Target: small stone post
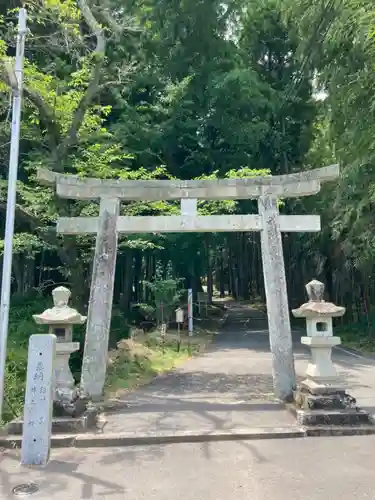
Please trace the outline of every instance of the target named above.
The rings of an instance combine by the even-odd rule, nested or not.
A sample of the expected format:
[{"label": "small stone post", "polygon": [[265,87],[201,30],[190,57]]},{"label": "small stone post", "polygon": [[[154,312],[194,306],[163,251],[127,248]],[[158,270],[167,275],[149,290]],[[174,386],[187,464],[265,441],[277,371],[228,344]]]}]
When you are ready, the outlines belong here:
[{"label": "small stone post", "polygon": [[179,307],[175,310],[176,316],[176,320],[178,329],[178,333],[177,350],[179,353],[181,346],[181,325],[183,324],[184,320],[184,313],[183,309]]},{"label": "small stone post", "polygon": [[54,364],[55,387],[54,396],[54,412],[55,416],[77,416],[85,411],[86,405],[84,401],[80,399],[78,391],[75,386],[74,379],[69,366],[69,359],[71,354],[79,349],[79,342],[72,342],[73,325],[78,324],[83,324],[87,318],[68,306],[68,302],[71,295],[70,290],[61,286],[54,289],[52,293],[54,303],[54,307],[45,311],[41,315],[35,314],[33,318],[37,324],[49,325],[49,333],[56,335],[57,340],[56,349],[56,358]]},{"label": "small stone post", "polygon": [[25,400],[24,411],[24,420],[22,440],[21,459],[21,465],[31,465],[46,466],[49,460],[52,425],[52,407],[54,383],[53,366],[55,356],[56,336],[52,334],[42,335],[32,335],[29,341],[27,375]]},{"label": "small stone post", "polygon": [[341,380],[331,359],[332,348],[341,343],[340,337],[333,336],[332,318],[345,315],[345,308],[324,300],[324,284],[315,279],[306,285],[309,301],[299,308],[292,311],[293,315],[298,318],[306,318],[307,336],[301,337],[301,343],[311,348],[311,360],[306,371],[306,379],[301,382],[298,389],[295,393],[296,416],[299,424],[311,426],[316,425],[344,425],[369,424],[371,421],[368,413],[356,407],[356,400],[346,393]]}]

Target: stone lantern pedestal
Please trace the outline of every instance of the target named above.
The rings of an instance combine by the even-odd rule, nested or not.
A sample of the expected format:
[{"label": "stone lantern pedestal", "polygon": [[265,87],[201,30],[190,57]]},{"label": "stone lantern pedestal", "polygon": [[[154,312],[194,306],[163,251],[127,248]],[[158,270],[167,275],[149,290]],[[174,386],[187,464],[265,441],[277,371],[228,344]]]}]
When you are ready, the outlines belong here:
[{"label": "stone lantern pedestal", "polygon": [[309,301],[291,312],[297,318],[305,318],[307,335],[301,338],[301,343],[311,348],[311,358],[306,371],[306,377],[300,384],[294,395],[296,416],[299,424],[308,426],[319,425],[349,425],[372,424],[369,414],[356,406],[356,400],[347,393],[331,359],[332,348],[340,344],[342,339],[333,335],[333,328],[332,321],[334,317],[342,317],[345,313],[345,308],[337,306],[332,303],[324,301],[324,283],[314,280],[306,285]]}]

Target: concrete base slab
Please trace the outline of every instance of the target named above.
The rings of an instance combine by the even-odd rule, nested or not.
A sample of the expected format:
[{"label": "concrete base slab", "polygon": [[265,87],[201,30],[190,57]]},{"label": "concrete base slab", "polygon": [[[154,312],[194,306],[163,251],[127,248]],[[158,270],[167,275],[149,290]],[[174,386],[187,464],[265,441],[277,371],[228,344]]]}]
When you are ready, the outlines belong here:
[{"label": "concrete base slab", "polygon": [[[68,435],[52,436],[51,447],[72,447],[83,448],[102,447],[125,446],[148,445],[160,444],[189,443],[247,440],[294,438],[305,437],[306,433],[305,430],[298,426],[290,427],[273,427],[241,429],[222,431],[181,431],[172,433],[170,432],[159,432],[144,434],[131,433],[115,434],[94,434]],[[0,446],[7,449],[12,448],[20,448],[22,440],[21,436],[8,436],[4,438],[0,438]]]},{"label": "concrete base slab", "polygon": [[[366,425],[348,426],[328,426],[322,425],[318,426],[271,427],[242,429],[230,431],[215,431],[211,432],[203,431],[181,431],[172,433],[168,432],[158,432],[146,434],[127,433],[119,434],[93,434],[89,433],[77,435],[70,434],[52,435],[51,448],[102,448],[156,445],[190,443],[237,441],[267,440],[333,436],[354,436],[375,434],[375,426]],[[22,440],[21,436],[0,436],[0,447],[7,449],[16,449],[21,448]]]}]

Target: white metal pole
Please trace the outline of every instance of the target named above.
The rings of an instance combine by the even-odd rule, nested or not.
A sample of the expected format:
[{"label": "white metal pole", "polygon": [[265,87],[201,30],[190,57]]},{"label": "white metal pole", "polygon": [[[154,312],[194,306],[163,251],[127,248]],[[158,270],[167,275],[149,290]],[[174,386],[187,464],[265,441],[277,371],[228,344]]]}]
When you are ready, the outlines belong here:
[{"label": "white metal pole", "polygon": [[9,75],[13,94],[11,140],[8,179],[8,185],[6,217],[4,247],[1,294],[0,315],[0,420],[3,413],[4,387],[6,355],[8,331],[10,299],[12,264],[12,258],[14,227],[17,181],[20,132],[22,99],[24,50],[26,33],[27,32],[26,21],[27,17],[25,8],[21,8],[19,12],[16,52],[14,75]]}]

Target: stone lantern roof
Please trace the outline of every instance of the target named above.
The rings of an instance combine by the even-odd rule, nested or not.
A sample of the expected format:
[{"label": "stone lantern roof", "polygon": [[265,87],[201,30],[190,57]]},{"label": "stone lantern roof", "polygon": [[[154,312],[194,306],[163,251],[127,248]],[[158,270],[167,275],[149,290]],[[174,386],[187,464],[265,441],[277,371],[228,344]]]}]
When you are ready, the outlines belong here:
[{"label": "stone lantern roof", "polygon": [[61,286],[54,289],[52,293],[54,305],[54,307],[46,310],[41,314],[37,314],[33,315],[33,318],[37,324],[53,325],[55,324],[64,325],[83,324],[86,320],[86,316],[82,316],[79,312],[74,309],[69,307],[68,304],[71,294],[70,290],[62,286]]},{"label": "stone lantern roof", "polygon": [[301,306],[297,309],[292,310],[293,315],[298,318],[305,318],[309,319],[318,318],[327,318],[340,317],[344,315],[346,310],[345,308],[336,305],[330,302],[326,302],[323,298],[324,297],[325,285],[317,280],[313,280],[306,285],[309,301]]}]

